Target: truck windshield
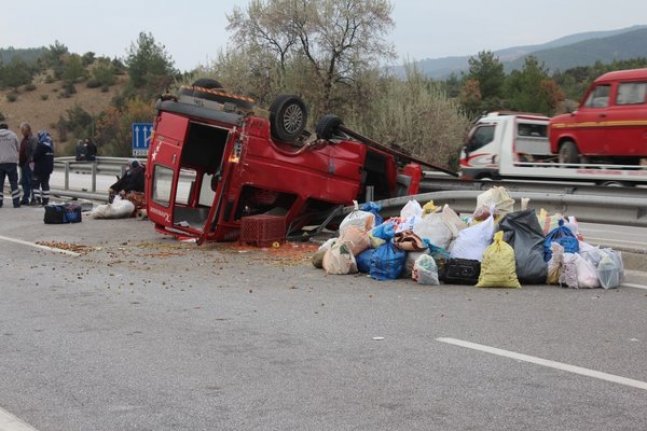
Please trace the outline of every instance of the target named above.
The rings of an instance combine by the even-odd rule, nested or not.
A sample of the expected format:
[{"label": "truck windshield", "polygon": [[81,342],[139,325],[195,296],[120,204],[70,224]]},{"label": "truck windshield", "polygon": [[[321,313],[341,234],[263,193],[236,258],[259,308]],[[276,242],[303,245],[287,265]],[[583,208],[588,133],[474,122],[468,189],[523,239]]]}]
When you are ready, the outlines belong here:
[{"label": "truck windshield", "polygon": [[479,149],[484,146],[493,141],[494,137],[495,129],[495,125],[481,125],[476,128],[473,132],[468,141],[466,145],[466,151],[471,152]]}]

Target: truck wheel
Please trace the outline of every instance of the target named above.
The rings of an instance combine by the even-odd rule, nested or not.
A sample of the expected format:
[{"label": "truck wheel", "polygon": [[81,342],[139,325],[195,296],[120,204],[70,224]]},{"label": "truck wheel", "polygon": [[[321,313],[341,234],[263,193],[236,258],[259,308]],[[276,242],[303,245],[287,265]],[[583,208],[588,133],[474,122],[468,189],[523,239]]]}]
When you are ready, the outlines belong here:
[{"label": "truck wheel", "polygon": [[213,79],[207,78],[202,78],[193,82],[192,86],[195,87],[200,87],[208,89],[214,89],[223,88],[223,85],[219,82]]},{"label": "truck wheel", "polygon": [[307,110],[304,102],[298,96],[290,95],[280,95],[274,101],[270,107],[270,125],[272,137],[278,140],[289,142],[296,141],[302,134],[305,128],[307,121]]},{"label": "truck wheel", "polygon": [[342,120],[337,116],[333,114],[327,114],[321,118],[318,122],[316,126],[316,134],[318,139],[330,140],[333,136],[337,134],[337,128],[343,124]]},{"label": "truck wheel", "polygon": [[560,148],[558,157],[559,163],[563,164],[566,163],[579,163],[580,157],[578,150],[574,142],[570,141],[565,141]]}]

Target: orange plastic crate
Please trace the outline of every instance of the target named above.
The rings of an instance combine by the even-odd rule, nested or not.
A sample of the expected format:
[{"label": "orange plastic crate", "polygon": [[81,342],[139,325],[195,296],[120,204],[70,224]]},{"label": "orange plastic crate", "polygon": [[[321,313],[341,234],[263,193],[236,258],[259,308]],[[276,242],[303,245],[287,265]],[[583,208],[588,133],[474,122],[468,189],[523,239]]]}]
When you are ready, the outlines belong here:
[{"label": "orange plastic crate", "polygon": [[282,216],[260,214],[241,218],[240,242],[246,244],[252,244],[261,247],[266,247],[271,245],[275,242],[284,242],[286,235],[286,219]]}]

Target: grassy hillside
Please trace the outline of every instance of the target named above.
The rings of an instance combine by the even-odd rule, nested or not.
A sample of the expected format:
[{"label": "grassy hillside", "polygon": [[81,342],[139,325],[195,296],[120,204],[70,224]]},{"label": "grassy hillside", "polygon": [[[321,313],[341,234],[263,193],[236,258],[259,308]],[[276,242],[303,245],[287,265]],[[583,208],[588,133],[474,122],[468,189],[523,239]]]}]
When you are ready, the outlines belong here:
[{"label": "grassy hillside", "polygon": [[35,89],[28,91],[26,86],[20,87],[15,101],[9,102],[9,95],[14,91],[9,89],[0,90],[0,111],[4,116],[10,128],[17,133],[19,132],[19,124],[24,121],[29,122],[34,130],[48,129],[53,134],[54,138],[60,141],[56,128],[57,123],[60,117],[65,115],[67,111],[77,105],[86,111],[94,115],[108,108],[113,97],[117,95],[123,88],[123,79],[113,86],[106,92],[102,92],[100,88],[88,89],[84,83],[77,83],[75,87],[77,92],[68,98],[62,97],[63,91],[63,82],[59,81],[51,83],[45,83],[43,79],[36,79],[34,83]]}]

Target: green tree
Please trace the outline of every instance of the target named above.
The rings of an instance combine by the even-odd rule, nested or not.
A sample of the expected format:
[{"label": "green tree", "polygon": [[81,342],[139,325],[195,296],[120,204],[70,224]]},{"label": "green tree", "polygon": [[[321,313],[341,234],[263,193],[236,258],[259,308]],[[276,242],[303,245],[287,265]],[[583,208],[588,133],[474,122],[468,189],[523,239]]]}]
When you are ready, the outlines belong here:
[{"label": "green tree", "polygon": [[86,72],[84,67],[82,58],[77,54],[71,54],[66,56],[63,63],[63,69],[62,78],[68,83],[74,83],[80,80],[85,77]]},{"label": "green tree", "polygon": [[494,98],[501,98],[503,87],[505,80],[505,74],[503,69],[503,65],[493,52],[489,51],[480,51],[476,57],[472,57],[468,60],[469,70],[467,78],[478,82],[481,96],[483,100]]},{"label": "green tree", "polygon": [[19,57],[13,57],[9,63],[5,65],[0,65],[0,85],[9,87],[16,89],[22,85],[31,83],[33,70]]},{"label": "green tree", "polygon": [[542,64],[540,64],[537,58],[533,56],[529,56],[525,58],[523,67],[521,71],[513,71],[508,78],[506,82],[507,103],[509,108],[521,111],[542,113],[549,115],[553,113],[559,101],[563,100],[563,95],[556,84],[549,77],[547,68]]},{"label": "green tree", "polygon": [[[320,112],[328,112],[335,108],[338,94],[347,92],[357,78],[383,60],[393,57],[393,48],[384,37],[393,26],[391,2],[385,0],[253,0],[245,11],[236,7],[229,18],[228,29],[234,32],[233,40],[247,52],[256,55],[267,63],[266,53],[272,55],[279,70],[276,87],[281,88],[298,64],[302,78],[307,76],[309,83],[302,89],[312,95],[316,109]],[[259,73],[269,73],[267,68],[262,65],[258,69]]]},{"label": "green tree", "polygon": [[173,61],[163,45],[157,43],[151,33],[140,32],[137,41],[131,44],[125,63],[127,67],[131,85],[133,89],[138,90],[148,96],[159,92],[171,82],[174,74],[176,73]]},{"label": "green tree", "polygon": [[95,65],[92,71],[92,78],[101,86],[109,86],[114,85],[116,81],[115,73],[115,68],[109,58],[100,58],[95,61]]}]

